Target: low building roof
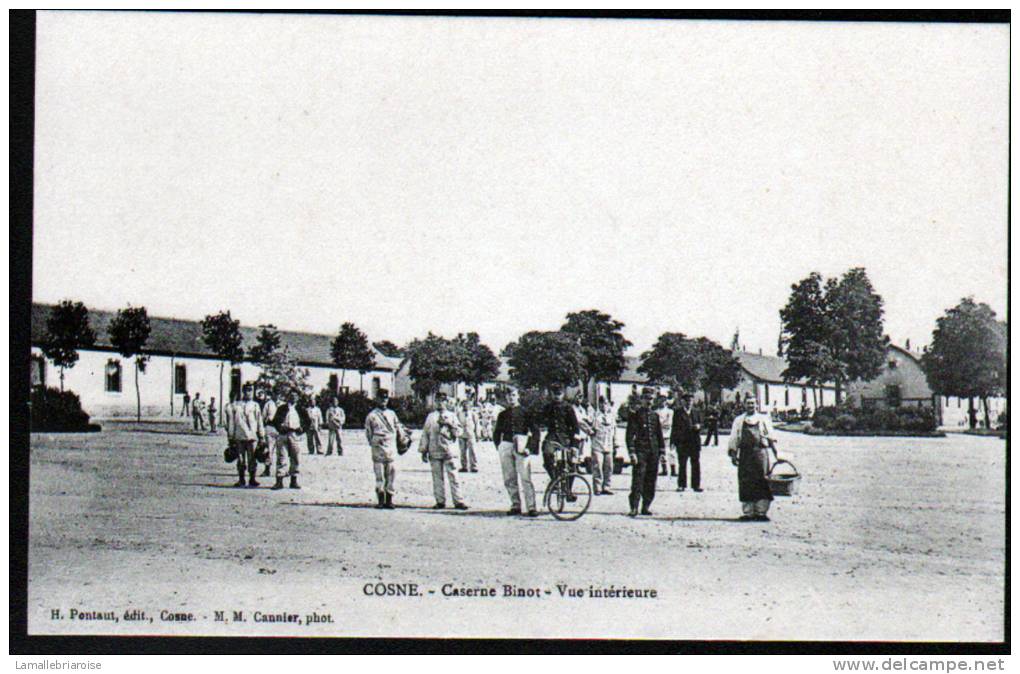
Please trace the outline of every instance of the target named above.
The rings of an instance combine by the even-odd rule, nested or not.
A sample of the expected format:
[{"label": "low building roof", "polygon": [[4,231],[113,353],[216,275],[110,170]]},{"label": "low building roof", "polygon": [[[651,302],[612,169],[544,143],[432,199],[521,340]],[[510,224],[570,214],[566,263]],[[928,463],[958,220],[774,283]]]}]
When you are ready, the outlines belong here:
[{"label": "low building roof", "polygon": [[[192,320],[150,316],[151,333],[145,349],[146,353],[157,355],[172,355],[211,358],[217,358],[216,354],[203,343],[201,322]],[[337,367],[332,363],[331,350],[332,336],[320,334],[280,330],[281,344],[289,349],[292,356],[303,366]],[[96,348],[104,350],[114,350],[108,336],[108,328],[116,313],[109,311],[89,308],[90,325],[96,333]],[[46,336],[46,321],[54,305],[33,303],[31,314],[31,344],[39,346]],[[376,371],[395,371],[400,360],[387,357],[373,347],[375,353]],[[246,351],[255,343],[260,328],[241,326],[244,347]]]}]

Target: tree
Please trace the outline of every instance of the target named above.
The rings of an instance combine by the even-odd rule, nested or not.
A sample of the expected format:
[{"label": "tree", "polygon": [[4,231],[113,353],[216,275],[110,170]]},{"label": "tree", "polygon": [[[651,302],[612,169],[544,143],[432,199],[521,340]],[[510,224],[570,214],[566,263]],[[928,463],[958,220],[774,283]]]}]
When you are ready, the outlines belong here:
[{"label": "tree", "polygon": [[219,409],[222,409],[223,399],[223,372],[225,363],[229,361],[231,365],[242,362],[244,358],[244,351],[242,346],[243,338],[240,329],[240,321],[232,319],[229,311],[223,311],[214,315],[208,315],[202,320],[203,338],[204,344],[220,358],[219,389]]},{"label": "tree", "polygon": [[619,379],[626,366],[624,352],[632,343],[622,336],[623,323],[614,319],[608,314],[595,310],[586,310],[567,314],[567,319],[560,331],[577,336],[584,357],[583,376],[583,386],[586,398],[592,380],[614,381]]},{"label": "tree", "polygon": [[256,343],[249,348],[248,359],[252,362],[260,365],[268,361],[270,357],[280,349],[282,342],[281,336],[275,325],[271,324],[259,325],[260,330],[256,337]]},{"label": "tree", "polygon": [[341,386],[343,386],[345,370],[356,370],[362,375],[375,367],[375,355],[369,344],[366,335],[351,322],[344,322],[341,327],[331,346],[331,353],[333,362],[341,371]]},{"label": "tree", "polygon": [[785,353],[789,364],[783,375],[786,381],[805,379],[814,387],[825,381],[835,382],[837,401],[841,400],[843,388],[848,383],[875,378],[882,370],[889,339],[883,333],[883,300],[874,290],[863,267],[848,270],[840,279],[832,278],[824,281],[816,271],[791,287],[792,292],[787,304],[780,312],[782,327],[779,343],[780,356]]},{"label": "tree", "polygon": [[695,347],[699,355],[702,367],[702,375],[700,379],[700,386],[705,393],[705,399],[707,403],[711,392],[719,393],[722,389],[731,389],[736,387],[739,383],[741,375],[741,365],[731,352],[726,350],[719,344],[705,337],[700,337],[695,340]]},{"label": "tree", "polygon": [[462,362],[462,369],[459,380],[472,385],[477,399],[479,389],[482,383],[493,380],[499,373],[501,363],[489,347],[481,343],[477,333],[471,332],[464,334],[459,334],[453,341],[454,345],[463,349]]},{"label": "tree", "polygon": [[556,384],[566,386],[577,384],[584,372],[584,355],[575,335],[562,332],[548,332],[532,331],[525,334],[516,342],[509,360],[511,378],[521,387],[536,387],[547,389]]},{"label": "tree", "polygon": [[939,395],[968,398],[970,411],[974,409],[974,397],[980,398],[984,406],[986,427],[990,427],[987,397],[1001,394],[1006,389],[1006,333],[1005,324],[997,320],[995,312],[985,303],[976,304],[972,297],[968,297],[937,319],[930,346],[922,356],[921,362],[930,387]]},{"label": "tree", "polygon": [[640,364],[637,371],[647,377],[651,383],[671,386],[688,391],[701,387],[705,372],[703,355],[696,341],[689,339],[681,333],[668,332],[661,335],[651,349],[643,353],[640,358]]},{"label": "tree", "polygon": [[151,325],[145,307],[130,307],[118,311],[108,328],[108,332],[111,343],[125,359],[134,359],[136,398],[136,419],[140,422],[140,404],[139,371],[144,372],[149,357],[143,354],[143,350],[151,333]]},{"label": "tree", "polygon": [[814,406],[818,406],[817,387],[823,383],[837,379],[838,366],[828,345],[831,328],[828,314],[822,276],[815,271],[791,287],[791,295],[786,305],[780,312],[782,327],[779,342],[778,355],[786,357],[788,366],[783,373],[784,380],[788,382],[806,380],[812,390]]},{"label": "tree", "polygon": [[288,347],[270,352],[260,364],[260,373],[255,385],[259,387],[271,391],[278,396],[285,396],[295,390],[299,395],[303,396],[312,390],[308,381],[309,373],[307,369],[299,367],[297,361],[290,353]]},{"label": "tree", "polygon": [[46,321],[46,334],[40,348],[44,355],[52,361],[60,370],[60,390],[64,389],[65,369],[73,368],[78,360],[78,350],[94,346],[96,335],[89,324],[89,312],[83,303],[64,300],[54,307]]},{"label": "tree", "polygon": [[387,340],[381,340],[383,341],[374,342],[373,345],[377,350],[385,356],[391,358],[399,358],[403,356],[403,350],[391,341]]},{"label": "tree", "polygon": [[826,284],[825,307],[832,332],[828,344],[832,359],[837,364],[835,380],[837,402],[841,399],[842,387],[847,383],[873,379],[881,373],[884,366],[889,340],[884,334],[883,317],[883,300],[875,291],[863,268],[853,268],[846,272],[840,280],[830,279]]},{"label": "tree", "polygon": [[405,348],[405,356],[409,361],[409,374],[412,379],[412,388],[420,397],[429,397],[435,393],[442,384],[450,384],[461,381],[468,366],[467,360],[468,352],[460,345],[430,332],[424,339],[415,339]]},{"label": "tree", "polygon": [[499,354],[500,357],[509,359],[513,354],[516,342],[511,341],[502,348]]}]

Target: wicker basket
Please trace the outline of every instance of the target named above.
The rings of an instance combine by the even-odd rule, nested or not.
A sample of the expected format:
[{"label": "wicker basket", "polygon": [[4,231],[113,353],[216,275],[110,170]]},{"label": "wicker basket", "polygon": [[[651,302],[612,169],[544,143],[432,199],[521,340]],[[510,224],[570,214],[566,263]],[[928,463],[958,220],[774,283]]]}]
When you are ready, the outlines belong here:
[{"label": "wicker basket", "polygon": [[[770,467],[766,476],[771,492],[774,496],[793,496],[797,491],[801,477],[795,466],[791,462],[778,458]],[[792,470],[792,474],[786,473],[778,475],[774,474],[775,468],[783,463]]]}]

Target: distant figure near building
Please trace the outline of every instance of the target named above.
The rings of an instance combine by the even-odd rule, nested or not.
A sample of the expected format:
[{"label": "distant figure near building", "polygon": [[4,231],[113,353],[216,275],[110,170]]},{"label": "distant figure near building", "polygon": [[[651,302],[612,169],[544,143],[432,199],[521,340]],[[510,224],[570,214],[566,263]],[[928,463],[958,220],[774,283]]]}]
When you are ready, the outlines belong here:
[{"label": "distant figure near building", "polygon": [[216,400],[214,397],[210,399],[208,410],[209,428],[211,433],[216,433]]},{"label": "distant figure near building", "polygon": [[189,393],[185,392],[183,396],[183,403],[180,416],[183,417],[187,417],[190,413],[190,409],[191,397]]},{"label": "distant figure near building", "polygon": [[307,413],[309,421],[309,425],[307,433],[307,444],[309,454],[322,454],[322,445],[320,431],[323,420],[322,413],[313,399],[307,409]]},{"label": "distant figure near building", "polygon": [[[532,481],[530,456],[538,452],[538,431],[533,429],[529,419],[519,405],[520,397],[518,390],[511,390],[507,397],[508,406],[500,412],[496,420],[493,438],[498,450],[504,484],[512,505],[507,515],[514,516],[523,514],[529,517],[538,517],[534,486]],[[522,508],[521,491],[525,500]]]},{"label": "distant figure near building", "polygon": [[393,410],[389,409],[389,392],[385,389],[378,390],[375,408],[367,415],[365,422],[366,437],[370,445],[376,484],[376,492],[378,500],[377,508],[393,509],[395,470],[394,462],[398,452],[398,436],[404,436],[407,432]]},{"label": "distant figure near building", "polygon": [[748,397],[744,402],[744,412],[734,420],[729,439],[729,453],[731,460],[738,469],[739,499],[742,505],[742,520],[768,521],[767,511],[773,498],[766,477],[769,463],[768,448],[775,446],[775,439],[769,414],[757,412],[754,398]]},{"label": "distant figure near building", "polygon": [[681,398],[681,405],[674,413],[670,437],[670,443],[674,448],[679,462],[677,482],[677,490],[683,492],[687,487],[687,465],[690,464],[691,472],[691,486],[695,492],[701,492],[701,477],[700,462],[701,440],[700,436],[701,420],[700,412],[692,407],[693,396],[689,393],[684,393]]},{"label": "distant figure near building", "polygon": [[191,407],[194,426],[194,430],[206,430],[205,423],[205,406],[204,401],[201,400],[200,393],[196,392]]},{"label": "distant figure near building", "polygon": [[710,440],[714,439],[713,445],[718,447],[719,441],[719,435],[718,430],[720,419],[720,411],[718,406],[714,403],[709,405],[705,413],[706,435],[705,434],[704,446],[708,447]]},{"label": "distant figure near building", "polygon": [[345,411],[340,407],[337,397],[332,397],[330,406],[327,410],[325,422],[328,430],[328,438],[326,455],[332,455],[335,447],[337,457],[343,455],[342,438],[342,431],[346,418]]},{"label": "distant figure near building", "polygon": [[642,393],[640,405],[629,413],[626,431],[626,444],[630,458],[632,474],[629,499],[630,503],[630,517],[637,517],[639,504],[643,515],[651,515],[650,506],[654,499],[659,457],[664,447],[663,433],[658,415],[652,408],[655,393],[652,388],[646,387]]},{"label": "distant figure near building", "polygon": [[277,407],[273,424],[276,428],[278,433],[276,456],[276,481],[272,489],[277,490],[283,489],[283,475],[288,475],[290,479],[289,488],[294,489],[300,489],[298,482],[300,446],[299,436],[303,434],[309,427],[307,412],[299,406],[300,396],[297,390],[293,390],[288,393],[287,402]]},{"label": "distant figure near building", "polygon": [[461,465],[460,472],[477,472],[477,466],[475,448],[479,425],[478,416],[468,401],[463,400],[457,415],[462,431],[459,441],[460,445],[460,457]]},{"label": "distant figure near building", "polygon": [[434,509],[442,509],[446,507],[446,482],[449,482],[451,498],[456,509],[467,510],[462,497],[454,463],[454,453],[461,430],[460,424],[453,408],[455,403],[441,392],[435,396],[436,408],[427,417],[423,425],[419,447],[419,451],[430,464],[435,502]]}]

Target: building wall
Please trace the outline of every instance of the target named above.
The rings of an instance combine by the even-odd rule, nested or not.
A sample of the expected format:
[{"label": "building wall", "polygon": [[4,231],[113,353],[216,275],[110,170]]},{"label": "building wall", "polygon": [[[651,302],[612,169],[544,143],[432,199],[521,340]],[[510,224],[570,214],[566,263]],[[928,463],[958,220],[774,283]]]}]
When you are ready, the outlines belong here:
[{"label": "building wall", "polygon": [[[936,399],[940,416],[940,427],[952,429],[969,428],[969,401],[965,398],[937,396]],[[989,397],[988,402],[988,408],[991,424],[995,427],[1000,413],[1008,411],[1008,400],[1004,397]],[[984,406],[980,399],[975,398],[974,403],[978,415],[977,419],[979,427],[984,427]]]},{"label": "building wall", "polygon": [[900,400],[906,405],[930,407],[934,404],[933,393],[928,385],[926,377],[918,361],[912,356],[896,347],[888,347],[885,362],[881,373],[874,379],[848,387],[848,395],[855,404],[872,404],[883,406],[889,403],[888,387],[898,387]]},{"label": "building wall", "polygon": [[[136,403],[133,361],[110,351],[79,351],[79,359],[74,367],[65,371],[64,389],[73,391],[80,397],[83,408],[89,415],[98,418],[136,415]],[[183,403],[183,392],[172,391],[175,367],[183,364],[186,374],[186,388],[193,398],[197,392],[208,403],[211,398],[216,398],[218,409],[222,404],[220,397],[220,361],[204,358],[151,356],[144,372],[139,373],[138,384],[141,400],[141,411],[143,417],[167,417],[171,414],[180,415]],[[379,386],[392,389],[394,381],[393,373],[388,371],[367,372],[362,380],[357,371],[346,371],[344,385],[353,391],[361,390],[362,384],[366,393],[372,393],[373,378],[379,378]],[[307,366],[314,393],[328,385],[330,373],[341,374],[336,368]],[[44,360],[44,384],[56,388],[60,387],[59,370],[48,360],[44,359],[39,349],[32,347],[33,359]],[[109,362],[121,363],[121,390],[117,392],[106,391],[106,369]],[[253,381],[260,375],[260,367],[249,362],[238,365],[242,382]],[[228,364],[223,367],[223,398],[229,398],[232,367]]]}]

